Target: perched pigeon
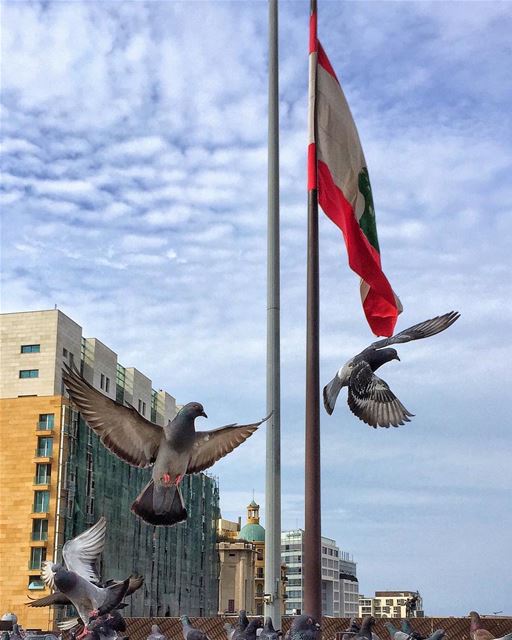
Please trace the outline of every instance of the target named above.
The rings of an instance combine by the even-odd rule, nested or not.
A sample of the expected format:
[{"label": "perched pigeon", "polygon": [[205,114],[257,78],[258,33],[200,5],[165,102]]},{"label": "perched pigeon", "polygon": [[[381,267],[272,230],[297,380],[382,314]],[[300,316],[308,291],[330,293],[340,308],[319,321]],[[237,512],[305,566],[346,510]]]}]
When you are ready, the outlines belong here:
[{"label": "perched pigeon", "polygon": [[[91,618],[102,616],[118,606],[124,597],[129,586],[129,579],[104,588],[96,586],[99,581],[95,566],[105,546],[106,520],[103,516],[97,523],[75,538],[65,543],[62,551],[65,566],[46,561],[42,564],[42,576],[46,585],[52,589],[56,587],[60,592],[67,596],[76,609],[85,626],[84,632],[88,631],[87,625]],[[75,625],[76,619],[59,624],[59,628],[63,630]]]},{"label": "perched pigeon", "polygon": [[403,632],[408,634],[411,640],[426,640],[426,637],[413,630],[409,619],[406,618],[402,620],[401,627]]},{"label": "perched pigeon", "polygon": [[443,639],[446,634],[445,630],[443,629],[438,629],[432,633],[426,640],[443,640]]},{"label": "perched pigeon", "polygon": [[385,622],[384,625],[388,632],[391,640],[407,640],[410,635],[398,629],[390,622]]},{"label": "perched pigeon", "polygon": [[147,420],[136,411],[134,407],[121,405],[99,392],[74,371],[68,368],[62,376],[71,399],[105,446],[123,460],[136,467],[147,467],[153,465],[152,478],[136,499],[131,507],[133,512],[147,522],[154,525],[173,525],[188,518],[179,487],[179,483],[185,474],[197,473],[210,467],[246,440],[268,417],[255,423],[243,425],[232,424],[207,432],[196,432],[194,422],[198,416],[207,417],[202,405],[196,402],[189,403],[182,408],[173,420],[168,422],[163,428]]},{"label": "perched pigeon", "polygon": [[344,632],[342,638],[342,640],[352,640],[353,636],[359,632],[360,628],[360,626],[355,617],[352,617],[350,620],[349,626]]},{"label": "perched pigeon", "polygon": [[[71,605],[70,599],[64,594],[59,591],[55,591],[51,595],[36,599],[31,599],[32,602],[26,603],[26,606],[33,607],[39,607],[59,605]],[[125,596],[126,597],[130,596],[141,587],[144,582],[144,578],[140,575],[132,574],[129,578],[129,584]],[[118,581],[111,580],[98,584],[99,587],[109,587],[119,583]],[[124,603],[120,603],[116,608],[117,609],[125,608],[128,605]]]},{"label": "perched pigeon", "polygon": [[196,629],[191,625],[189,617],[183,614],[180,619],[182,623],[182,632],[184,640],[209,640],[206,634],[200,630]]},{"label": "perched pigeon", "polygon": [[274,629],[273,623],[271,617],[266,617],[265,620],[262,631],[259,635],[260,639],[269,640],[278,640],[279,637],[282,636],[282,632]]},{"label": "perched pigeon", "polygon": [[372,628],[375,623],[375,618],[370,615],[365,615],[362,620],[360,630],[354,635],[354,639],[368,640],[372,640]]},{"label": "perched pigeon", "polygon": [[483,626],[481,619],[479,615],[476,611],[471,611],[469,614],[471,620],[470,627],[470,634],[471,640],[494,640],[494,636],[487,630]]},{"label": "perched pigeon", "polygon": [[10,635],[11,640],[23,640],[23,637],[20,631],[20,626],[16,623],[14,623],[12,627],[12,631]]},{"label": "perched pigeon", "polygon": [[239,611],[239,616],[237,624],[235,626],[234,632],[231,640],[241,640],[243,637],[243,633],[249,624],[249,620],[244,609]]},{"label": "perched pigeon", "polygon": [[289,631],[287,634],[289,640],[316,640],[320,627],[319,623],[311,616],[303,614],[294,618]]},{"label": "perched pigeon", "polygon": [[376,376],[374,372],[385,363],[399,358],[396,349],[387,348],[391,344],[403,343],[436,335],[449,327],[460,317],[459,313],[454,311],[417,324],[391,337],[376,341],[346,363],[339,370],[331,381],[324,388],[323,393],[325,410],[332,415],[339,392],[343,387],[348,386],[348,405],[352,412],[362,421],[373,427],[396,427],[410,421],[411,414],[393,393],[385,381]]},{"label": "perched pigeon", "polygon": [[241,640],[256,640],[257,636],[257,631],[263,627],[263,622],[261,618],[256,618],[251,620],[245,629],[240,635]]},{"label": "perched pigeon", "polygon": [[151,632],[149,636],[148,635],[147,640],[166,640],[166,636],[162,634],[158,625],[154,624],[151,628]]}]

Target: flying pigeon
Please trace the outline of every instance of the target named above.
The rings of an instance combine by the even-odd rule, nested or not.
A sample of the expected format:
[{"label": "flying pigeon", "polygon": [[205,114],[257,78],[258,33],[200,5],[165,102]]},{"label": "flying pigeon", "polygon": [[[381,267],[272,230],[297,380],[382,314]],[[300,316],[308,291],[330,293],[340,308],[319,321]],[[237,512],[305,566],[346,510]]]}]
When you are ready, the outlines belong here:
[{"label": "flying pigeon", "polygon": [[263,628],[259,636],[260,639],[265,640],[278,640],[279,637],[282,636],[282,632],[274,629],[273,623],[271,617],[266,617],[264,623]]},{"label": "flying pigeon", "polygon": [[469,614],[471,620],[470,627],[470,634],[471,640],[494,640],[494,636],[487,630],[483,626],[481,619],[479,615],[476,611],[471,611]]},{"label": "flying pigeon", "polygon": [[166,640],[166,636],[162,634],[158,625],[157,624],[153,624],[151,628],[151,632],[149,636],[148,635],[147,640]]},{"label": "flying pigeon", "polygon": [[461,315],[453,311],[420,323],[400,332],[394,336],[376,341],[342,366],[331,381],[323,388],[324,407],[329,415],[333,412],[338,394],[343,387],[348,386],[348,404],[350,409],[360,420],[373,427],[396,427],[410,421],[411,414],[393,393],[385,381],[375,375],[375,371],[384,364],[392,360],[400,360],[396,350],[387,347],[392,344],[403,343],[436,335],[451,326]]},{"label": "flying pigeon", "polygon": [[196,629],[191,625],[189,617],[183,614],[180,619],[182,623],[182,632],[184,640],[209,640],[206,634],[200,630]]},{"label": "flying pigeon", "polygon": [[[31,607],[40,607],[58,605],[71,605],[70,599],[64,594],[59,591],[55,591],[51,595],[36,599],[31,599],[31,602],[25,604]],[[125,596],[126,597],[130,596],[141,587],[144,582],[144,576],[132,574],[129,578],[129,584]],[[100,583],[96,586],[103,587],[108,587],[119,583],[118,581],[110,580],[103,583]],[[129,605],[121,602],[116,608],[116,610],[124,608]]]},{"label": "flying pigeon", "polygon": [[77,373],[66,366],[63,378],[71,399],[89,425],[107,448],[123,460],[136,467],[147,467],[153,465],[152,478],[132,504],[131,510],[146,522],[155,525],[173,525],[186,519],[187,515],[179,485],[185,474],[197,473],[210,467],[246,440],[269,417],[254,423],[243,425],[231,424],[209,431],[195,431],[194,420],[200,416],[207,417],[202,405],[196,402],[187,403],[169,423],[163,427],[147,420],[131,406],[124,406],[110,399],[94,388]]},{"label": "flying pigeon", "polygon": [[[46,585],[52,589],[56,588],[62,593],[67,596],[76,609],[84,625],[84,635],[89,631],[87,625],[90,619],[102,616],[118,606],[124,597],[129,585],[129,578],[122,582],[116,582],[105,588],[97,586],[99,578],[96,572],[96,563],[103,550],[105,544],[106,520],[103,516],[97,523],[75,538],[65,543],[62,552],[65,566],[48,561],[42,562],[42,576]],[[62,622],[58,627],[62,630],[68,629],[77,624],[76,619]]]}]

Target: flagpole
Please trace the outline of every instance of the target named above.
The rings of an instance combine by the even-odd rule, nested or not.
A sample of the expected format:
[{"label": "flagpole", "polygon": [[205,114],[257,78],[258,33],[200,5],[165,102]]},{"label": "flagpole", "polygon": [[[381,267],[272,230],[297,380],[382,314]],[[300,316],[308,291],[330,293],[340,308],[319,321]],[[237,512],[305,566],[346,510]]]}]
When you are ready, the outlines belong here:
[{"label": "flagpole", "polygon": [[268,223],[267,282],[267,411],[273,413],[266,426],[266,481],[265,504],[265,577],[264,588],[265,616],[271,616],[275,629],[280,629],[282,596],[280,588],[281,546],[281,472],[280,449],[280,277],[279,232],[279,110],[278,59],[278,0],[269,0],[269,87],[268,110]]},{"label": "flagpole", "polygon": [[[317,621],[321,620],[322,613],[321,570],[321,495],[320,452],[320,392],[319,369],[319,255],[318,232],[318,204],[315,174],[314,186],[308,190],[308,232],[307,255],[307,301],[306,354],[306,400],[305,423],[305,522],[304,545],[304,612],[314,617]],[[316,21],[316,0],[311,0],[310,7],[312,21]],[[309,87],[311,92],[315,87]]]}]

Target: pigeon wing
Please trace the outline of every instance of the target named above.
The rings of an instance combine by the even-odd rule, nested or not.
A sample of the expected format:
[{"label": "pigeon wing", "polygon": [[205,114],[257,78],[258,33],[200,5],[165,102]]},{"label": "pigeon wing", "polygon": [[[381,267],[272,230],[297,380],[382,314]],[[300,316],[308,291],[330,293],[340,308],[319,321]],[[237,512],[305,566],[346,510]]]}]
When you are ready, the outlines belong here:
[{"label": "pigeon wing", "polygon": [[71,399],[91,428],[100,438],[104,445],[121,459],[136,467],[146,467],[151,465],[155,460],[163,433],[163,429],[142,417],[133,407],[126,407],[112,400],[94,388],[78,374],[67,367],[63,377]]},{"label": "pigeon wing", "polygon": [[64,594],[58,591],[57,591],[47,596],[33,600],[25,605],[33,607],[42,607],[56,605],[71,605],[71,602],[68,597]]},{"label": "pigeon wing", "polygon": [[96,568],[96,563],[103,550],[105,545],[106,525],[106,521],[105,517],[101,517],[97,523],[73,539],[65,543],[62,552],[64,560],[68,570],[77,574],[89,582],[99,582],[99,579]]},{"label": "pigeon wing", "polygon": [[398,426],[410,421],[409,419],[413,414],[409,413],[390,389],[386,382],[373,373],[369,364],[362,360],[353,367],[348,386],[348,404],[352,412],[360,419],[369,425],[375,428],[379,426],[383,427]]},{"label": "pigeon wing", "polygon": [[452,311],[448,313],[419,323],[408,328],[391,337],[382,339],[371,344],[370,348],[379,349],[394,344],[401,343],[433,336],[443,331],[453,324],[460,316],[459,312]]},{"label": "pigeon wing", "polygon": [[46,586],[52,589],[55,589],[54,574],[52,567],[54,562],[48,561],[43,561],[41,564],[41,576]]},{"label": "pigeon wing", "polygon": [[187,470],[187,473],[197,473],[212,466],[217,461],[232,451],[254,433],[260,425],[270,417],[270,415],[265,418],[255,423],[243,425],[231,424],[210,431],[204,432],[198,431],[195,435],[195,441],[192,450]]}]

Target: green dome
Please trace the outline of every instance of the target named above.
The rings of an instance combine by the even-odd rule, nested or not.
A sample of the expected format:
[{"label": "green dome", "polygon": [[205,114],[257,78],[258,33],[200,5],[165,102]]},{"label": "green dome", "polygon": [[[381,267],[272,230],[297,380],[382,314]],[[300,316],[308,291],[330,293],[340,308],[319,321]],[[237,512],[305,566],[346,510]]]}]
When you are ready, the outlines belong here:
[{"label": "green dome", "polygon": [[238,534],[237,538],[245,540],[252,542],[265,542],[265,530],[260,524],[256,524],[248,524],[244,525]]}]

